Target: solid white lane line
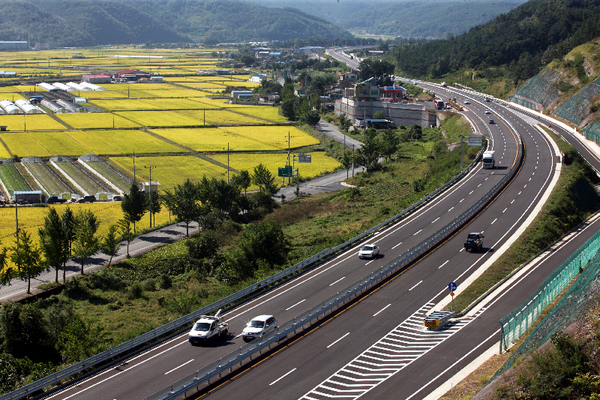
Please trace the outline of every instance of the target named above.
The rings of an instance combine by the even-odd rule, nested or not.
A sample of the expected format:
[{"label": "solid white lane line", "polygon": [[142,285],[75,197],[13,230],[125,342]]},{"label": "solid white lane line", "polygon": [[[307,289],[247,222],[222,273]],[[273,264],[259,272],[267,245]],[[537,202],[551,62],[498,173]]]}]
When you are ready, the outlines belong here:
[{"label": "solid white lane line", "polygon": [[304,302],[307,299],[304,299],[291,306],[287,308],[286,307],[286,311],[287,311],[300,304]]},{"label": "solid white lane line", "polygon": [[339,279],[329,285],[330,286],[332,286],[341,281],[346,278],[344,277],[343,277]]},{"label": "solid white lane line", "polygon": [[269,386],[276,384],[279,381],[295,371],[298,368],[294,368],[276,380],[269,384]]},{"label": "solid white lane line", "polygon": [[438,267],[438,269],[440,269],[444,266],[450,261],[448,260],[445,261],[445,262]]},{"label": "solid white lane line", "polygon": [[192,359],[186,362],[187,363],[181,364],[181,365],[177,367],[172,369],[172,370],[165,372],[165,376],[166,375],[186,365],[194,361],[194,359]]},{"label": "solid white lane line", "polygon": [[329,345],[327,347],[328,349],[334,345],[338,342],[345,338],[345,337],[349,335],[349,332],[347,333]]},{"label": "solid white lane line", "polygon": [[411,291],[415,288],[424,281],[422,280],[420,281],[412,287],[408,290]]},{"label": "solid white lane line", "polygon": [[390,304],[389,304],[383,308],[373,315],[373,317],[377,316],[379,314],[392,305]]}]

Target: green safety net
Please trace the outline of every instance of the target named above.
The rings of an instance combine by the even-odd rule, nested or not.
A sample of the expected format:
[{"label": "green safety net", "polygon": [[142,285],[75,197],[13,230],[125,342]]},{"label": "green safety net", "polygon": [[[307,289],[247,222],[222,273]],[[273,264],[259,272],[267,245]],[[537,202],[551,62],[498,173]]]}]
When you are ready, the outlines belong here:
[{"label": "green safety net", "polygon": [[539,105],[544,108],[549,107],[558,97],[558,91],[555,86],[555,82],[559,79],[559,74],[548,67],[545,67],[540,73],[529,80],[520,88],[516,91],[514,95],[509,98],[510,101],[534,109]]},{"label": "green safety net", "polygon": [[509,347],[526,332],[536,321],[545,309],[581,271],[581,274],[553,309],[531,333],[492,379],[494,379],[504,371],[512,366],[516,359],[544,343],[556,332],[563,329],[589,311],[587,304],[596,293],[600,292],[600,230],[574,253],[541,284],[537,291],[520,306],[499,321],[502,327],[501,346],[503,350]]},{"label": "green safety net", "polygon": [[592,140],[598,144],[600,144],[600,121],[594,121],[594,122],[585,127],[584,132],[585,137],[590,140]]}]

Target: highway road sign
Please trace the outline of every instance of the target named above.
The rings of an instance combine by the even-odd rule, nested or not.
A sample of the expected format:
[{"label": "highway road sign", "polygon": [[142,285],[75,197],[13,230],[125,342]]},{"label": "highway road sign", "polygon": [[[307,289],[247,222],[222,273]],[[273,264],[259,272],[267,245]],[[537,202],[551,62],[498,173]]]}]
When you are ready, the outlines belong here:
[{"label": "highway road sign", "polygon": [[283,177],[293,177],[293,175],[292,166],[285,166],[287,167],[279,168],[278,169],[278,176]]},{"label": "highway road sign", "polygon": [[457,287],[457,284],[454,282],[450,282],[448,286],[449,290],[452,292],[456,291]]}]

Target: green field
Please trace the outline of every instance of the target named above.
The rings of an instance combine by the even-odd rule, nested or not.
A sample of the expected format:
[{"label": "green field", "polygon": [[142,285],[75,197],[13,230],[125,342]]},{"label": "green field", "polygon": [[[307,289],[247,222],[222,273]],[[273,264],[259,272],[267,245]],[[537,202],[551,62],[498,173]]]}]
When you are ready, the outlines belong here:
[{"label": "green field", "polygon": [[31,190],[27,184],[19,174],[15,168],[13,164],[6,163],[4,164],[0,164],[0,179],[8,191],[10,196],[16,190]]},{"label": "green field", "polygon": [[[74,181],[85,191],[90,194],[95,194],[99,192],[104,192],[105,190],[100,186],[92,179],[91,179],[79,169],[72,163],[68,162],[55,162],[56,166],[60,168],[66,175]],[[75,190],[79,190],[76,187]]]},{"label": "green field", "polygon": [[90,167],[97,172],[123,192],[128,193],[131,186],[131,183],[125,180],[117,174],[103,162],[92,161],[85,163]]},{"label": "green field", "polygon": [[44,163],[28,163],[24,164],[22,163],[37,180],[39,182],[42,184],[43,188],[47,195],[58,195],[64,192],[71,192],[56,176],[52,174],[49,167]]}]

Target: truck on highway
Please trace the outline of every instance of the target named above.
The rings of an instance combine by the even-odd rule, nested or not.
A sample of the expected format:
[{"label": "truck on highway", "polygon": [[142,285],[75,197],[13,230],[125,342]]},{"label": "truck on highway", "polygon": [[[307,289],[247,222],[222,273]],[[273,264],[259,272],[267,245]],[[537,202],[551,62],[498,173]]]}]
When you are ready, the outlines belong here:
[{"label": "truck on highway", "polygon": [[435,108],[440,110],[445,108],[445,104],[444,101],[438,98],[437,97],[434,101],[434,106]]},{"label": "truck on highway", "polygon": [[483,241],[484,235],[480,232],[471,232],[473,233],[469,233],[467,238],[464,244],[464,247],[466,251],[472,251],[470,252],[476,251],[478,252],[482,250],[483,245]]},{"label": "truck on highway", "polygon": [[495,168],[495,166],[494,151],[485,151],[483,154],[482,160],[482,164],[484,169],[491,169]]},{"label": "truck on highway", "polygon": [[219,316],[221,309],[213,316],[202,315],[194,324],[188,335],[189,342],[193,345],[203,343],[213,339],[223,338],[228,332],[228,323],[220,320]]}]

